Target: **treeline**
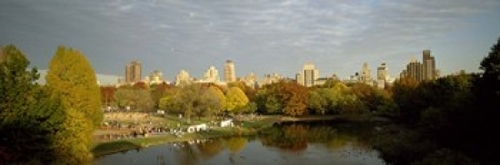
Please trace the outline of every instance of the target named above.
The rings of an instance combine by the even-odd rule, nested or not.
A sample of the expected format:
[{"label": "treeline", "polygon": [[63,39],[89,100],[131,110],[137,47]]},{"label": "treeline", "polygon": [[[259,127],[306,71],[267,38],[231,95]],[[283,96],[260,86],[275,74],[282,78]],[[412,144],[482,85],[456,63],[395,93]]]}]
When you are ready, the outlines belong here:
[{"label": "treeline", "polygon": [[397,108],[392,115],[395,122],[382,128],[373,139],[374,147],[381,151],[383,158],[390,164],[500,164],[496,153],[500,147],[499,142],[500,137],[496,131],[499,124],[500,90],[500,37],[498,41],[492,48],[490,54],[482,60],[479,68],[484,72],[475,74],[463,74],[446,76],[433,81],[418,83],[410,79],[401,79],[395,82],[392,91]]},{"label": "treeline", "polygon": [[135,83],[134,85],[110,86],[101,86],[102,103],[106,106],[115,107],[122,110],[128,109],[136,111],[152,112],[158,109],[165,110],[169,113],[176,114],[183,114],[187,117],[204,117],[217,116],[227,114],[245,114],[256,113],[264,115],[287,115],[291,116],[314,115],[359,114],[369,113],[374,114],[388,114],[396,109],[396,105],[391,97],[391,91],[386,89],[379,89],[362,83],[346,84],[339,81],[329,80],[324,85],[308,88],[291,81],[282,81],[275,83],[266,85],[256,89],[247,86],[241,82],[230,83],[226,86],[220,86],[211,83],[201,84],[193,84],[178,86],[174,86],[166,84],[160,84],[148,85],[142,82]]},{"label": "treeline", "polygon": [[0,47],[0,164],[91,164],[92,156],[90,150],[93,131],[101,124],[103,115],[101,108],[99,89],[94,72],[90,64],[82,53],[76,50],[62,46],[58,47],[49,65],[49,70],[46,78],[47,85],[40,85],[35,82],[40,78],[36,68],[29,69],[29,61],[20,50],[12,45]]},{"label": "treeline", "polygon": [[[151,110],[157,108],[165,110],[169,113],[184,114],[188,119],[192,116],[215,116],[223,114],[257,113],[267,115],[286,115],[295,116],[308,115],[345,114],[354,115],[369,114],[373,116],[382,116],[390,119],[392,124],[382,127],[372,140],[374,146],[381,151],[382,156],[388,163],[395,164],[498,164],[494,154],[499,147],[498,137],[495,132],[498,122],[500,98],[500,40],[493,46],[490,53],[481,62],[479,67],[483,73],[462,74],[445,76],[432,81],[418,82],[412,79],[399,79],[392,85],[384,89],[380,89],[360,83],[346,84],[339,81],[329,80],[324,85],[307,88],[294,82],[284,81],[267,85],[254,89],[246,86],[242,83],[230,83],[226,88],[212,84],[195,84],[178,87],[170,86],[165,84],[150,86],[144,84],[117,88],[101,87],[103,97],[120,107],[126,106],[147,107]],[[150,101],[137,101],[143,99]],[[107,93],[103,91],[115,91]]]}]

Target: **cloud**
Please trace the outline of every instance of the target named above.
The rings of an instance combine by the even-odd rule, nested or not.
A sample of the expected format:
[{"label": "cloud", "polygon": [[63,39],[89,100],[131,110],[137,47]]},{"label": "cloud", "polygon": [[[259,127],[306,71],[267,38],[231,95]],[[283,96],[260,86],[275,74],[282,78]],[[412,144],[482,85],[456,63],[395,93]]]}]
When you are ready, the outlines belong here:
[{"label": "cloud", "polygon": [[118,7],[119,10],[122,11],[127,11],[133,8],[134,6],[134,4],[126,4],[128,5],[123,5]]},{"label": "cloud", "polygon": [[[465,0],[403,0],[399,1],[387,0],[376,1],[354,0],[319,0],[315,1],[299,0],[242,0],[198,1],[176,0],[147,0],[143,1],[127,0],[71,2],[53,0],[51,4],[39,3],[31,3],[8,0],[0,3],[0,18],[9,23],[2,25],[8,33],[1,34],[3,38],[16,38],[10,34],[25,35],[27,42],[35,38],[39,41],[51,40],[46,43],[68,44],[76,45],[90,54],[97,54],[91,57],[102,72],[122,73],[123,65],[129,60],[140,58],[144,59],[144,63],[159,64],[146,66],[145,70],[164,69],[164,74],[173,77],[180,69],[193,70],[193,75],[200,75],[209,65],[216,65],[228,59],[239,61],[246,73],[253,71],[260,75],[265,74],[267,68],[279,66],[292,73],[301,67],[301,63],[312,60],[322,66],[334,66],[327,73],[337,69],[341,72],[349,73],[360,68],[357,64],[361,65],[363,61],[377,63],[383,60],[406,62],[408,53],[414,52],[451,33],[471,25],[466,19],[472,15],[497,9],[499,2],[495,0],[484,0],[480,2]],[[255,67],[243,63],[257,63],[263,66]],[[109,58],[109,62],[103,62],[102,58]],[[251,60],[262,60],[262,62],[255,62]],[[67,6],[60,9],[56,6]]]}]

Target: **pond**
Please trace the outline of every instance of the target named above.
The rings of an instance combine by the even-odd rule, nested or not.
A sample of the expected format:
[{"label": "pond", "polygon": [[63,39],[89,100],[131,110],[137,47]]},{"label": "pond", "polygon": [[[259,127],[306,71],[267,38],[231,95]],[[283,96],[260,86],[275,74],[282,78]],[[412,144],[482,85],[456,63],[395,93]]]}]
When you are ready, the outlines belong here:
[{"label": "pond", "polygon": [[371,148],[368,142],[374,126],[369,124],[362,124],[326,121],[322,122],[292,122],[277,124],[262,131],[259,135],[251,137],[235,137],[208,139],[194,141],[190,142],[172,143],[154,146],[138,150],[132,150],[96,158],[95,163],[100,165],[115,164],[173,164],[192,165],[196,164],[203,165],[242,164],[353,164],[361,164],[374,165],[385,164],[383,160],[379,157],[379,152]]}]

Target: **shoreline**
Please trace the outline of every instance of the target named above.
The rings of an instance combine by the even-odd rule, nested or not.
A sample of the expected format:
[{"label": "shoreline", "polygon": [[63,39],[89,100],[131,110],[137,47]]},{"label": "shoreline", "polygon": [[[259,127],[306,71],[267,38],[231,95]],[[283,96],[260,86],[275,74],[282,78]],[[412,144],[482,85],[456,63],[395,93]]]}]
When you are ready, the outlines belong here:
[{"label": "shoreline", "polygon": [[101,142],[95,142],[91,150],[95,158],[103,157],[104,156],[135,149],[136,150],[151,146],[176,142],[186,142],[200,139],[221,138],[231,136],[247,136],[256,135],[261,130],[271,126],[275,123],[287,122],[308,121],[335,120],[343,120],[355,122],[356,121],[363,121],[378,120],[370,116],[337,115],[330,115],[326,116],[305,116],[301,117],[279,116],[265,116],[258,120],[243,120],[240,126],[217,128],[207,131],[188,133],[184,134],[181,138],[170,134],[156,135],[152,135],[149,137],[143,137]]}]

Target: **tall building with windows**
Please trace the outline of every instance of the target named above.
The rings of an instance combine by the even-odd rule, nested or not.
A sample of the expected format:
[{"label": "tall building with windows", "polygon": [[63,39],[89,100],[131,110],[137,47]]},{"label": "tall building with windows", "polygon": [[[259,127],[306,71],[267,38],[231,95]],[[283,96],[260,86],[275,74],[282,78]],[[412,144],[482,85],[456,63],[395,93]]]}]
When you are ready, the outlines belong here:
[{"label": "tall building with windows", "polygon": [[177,76],[176,75],[175,85],[179,86],[191,84],[192,82],[192,80],[188,72],[184,70],[181,70]]},{"label": "tall building with windows", "polygon": [[235,67],[234,63],[230,60],[227,60],[224,67],[224,75],[225,80],[227,83],[231,82],[235,82],[236,80]]},{"label": "tall building with windows", "polygon": [[160,84],[164,82],[163,77],[162,78],[163,74],[163,73],[157,70],[155,70],[152,72],[147,76],[145,81],[150,84]]},{"label": "tall building with windows", "polygon": [[297,72],[296,79],[297,83],[303,85],[307,87],[310,87],[316,85],[316,80],[318,79],[319,75],[319,70],[315,68],[315,65],[311,63],[307,63],[303,65],[303,70],[298,73]]},{"label": "tall building with windows", "polygon": [[142,68],[142,64],[138,61],[137,60],[130,62],[127,66],[126,64],[125,73],[125,82],[128,83],[133,83],[137,82],[141,80]]},{"label": "tall building with windows", "polygon": [[218,72],[218,70],[213,66],[212,66],[205,72],[204,77],[204,82],[214,82],[212,83],[220,82],[220,78]]},{"label": "tall building with windows", "polygon": [[243,82],[244,83],[248,86],[252,88],[255,88],[257,85],[257,78],[255,74],[254,73],[250,73],[249,75],[242,77],[239,81]]},{"label": "tall building with windows", "polygon": [[406,69],[402,72],[401,77],[402,78],[411,78],[419,82],[423,80],[423,67],[422,63],[418,62],[415,58],[416,57],[412,57],[411,62],[406,65]]},{"label": "tall building with windows", "polygon": [[361,74],[359,76],[359,81],[362,83],[364,83],[369,85],[373,85],[373,81],[371,77],[371,69],[369,67],[368,63],[364,62],[362,67]]},{"label": "tall building with windows", "polygon": [[419,82],[424,81],[433,80],[439,77],[439,70],[436,69],[435,61],[435,57],[431,56],[430,50],[424,50],[422,54],[422,63],[419,62],[413,57],[409,64],[406,66],[406,70],[404,70],[401,74],[401,78],[406,77],[412,78],[415,80]]},{"label": "tall building with windows", "polygon": [[437,78],[436,73],[435,63],[435,59],[431,54],[430,50],[424,50],[423,53],[423,62],[422,60],[423,68],[423,75],[422,79],[425,80],[432,80],[436,78]]},{"label": "tall building with windows", "polygon": [[390,78],[387,65],[385,64],[387,63],[382,63],[377,69],[377,87],[380,88],[385,88],[385,84],[388,83],[388,82]]},{"label": "tall building with windows", "polygon": [[270,73],[272,74],[268,74],[264,75],[264,76],[258,85],[261,86],[278,82],[285,79],[283,77],[281,74],[275,73]]}]

